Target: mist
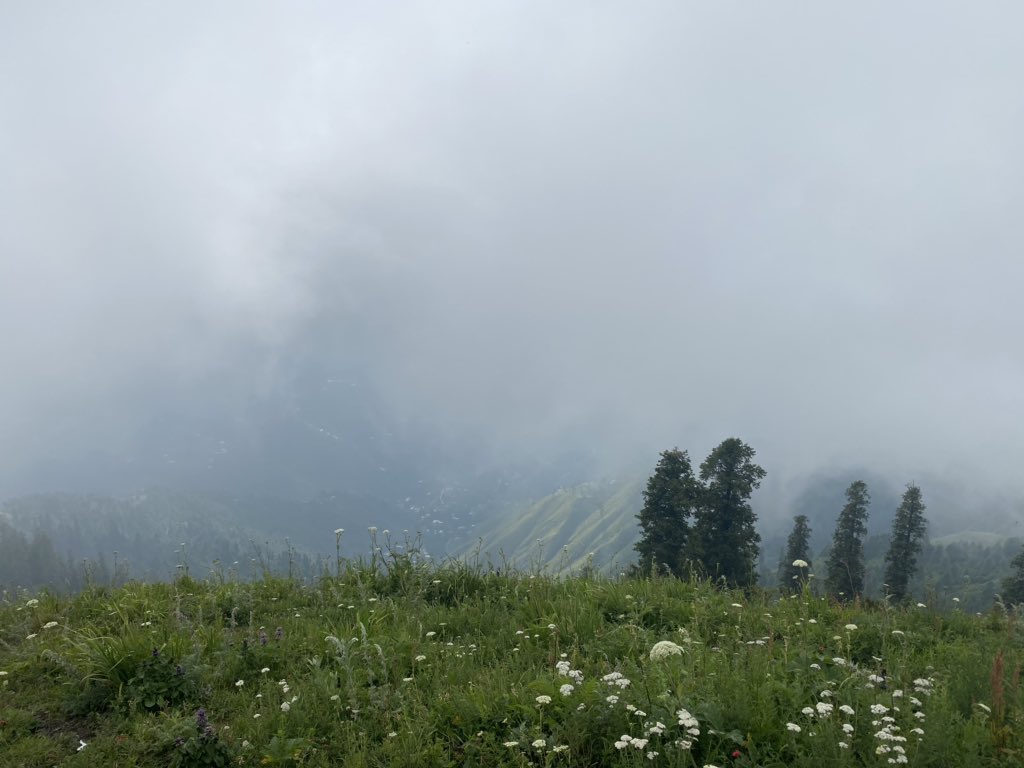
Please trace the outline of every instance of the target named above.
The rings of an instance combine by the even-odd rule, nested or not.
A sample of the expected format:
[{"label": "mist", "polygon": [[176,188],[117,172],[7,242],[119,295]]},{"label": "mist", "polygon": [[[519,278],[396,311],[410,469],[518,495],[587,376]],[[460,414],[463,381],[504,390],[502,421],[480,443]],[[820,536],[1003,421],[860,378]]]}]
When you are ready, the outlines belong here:
[{"label": "mist", "polygon": [[1016,498],[1021,489],[1024,316],[1016,308],[1024,278],[1024,180],[1021,9],[1017,4],[813,7],[804,4],[420,3],[316,3],[151,6],[113,3],[9,6],[0,11],[0,301],[0,435],[0,498],[33,491],[136,488],[152,482],[306,494],[342,486],[411,485],[426,475],[569,463],[577,479],[653,466],[658,451],[678,444],[699,459],[724,437],[737,435],[756,448],[773,498],[794,498],[804,478],[853,466],[902,483],[927,477]]}]

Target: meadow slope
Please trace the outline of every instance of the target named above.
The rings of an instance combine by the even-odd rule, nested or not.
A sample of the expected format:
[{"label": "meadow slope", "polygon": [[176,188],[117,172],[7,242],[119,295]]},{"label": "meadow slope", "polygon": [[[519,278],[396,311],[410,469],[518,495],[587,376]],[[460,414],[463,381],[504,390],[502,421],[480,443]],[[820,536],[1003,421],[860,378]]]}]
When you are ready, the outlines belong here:
[{"label": "meadow slope", "polygon": [[312,583],[270,577],[251,583],[220,579],[89,588],[72,597],[7,591],[0,606],[0,766],[194,766],[227,765],[388,766],[762,766],[1021,766],[1024,746],[1020,676],[1024,627],[1018,615],[998,609],[981,616],[921,606],[835,605],[808,592],[791,598],[719,591],[705,583],[498,572],[463,561],[434,566],[403,549],[362,561],[338,559],[332,573]]}]

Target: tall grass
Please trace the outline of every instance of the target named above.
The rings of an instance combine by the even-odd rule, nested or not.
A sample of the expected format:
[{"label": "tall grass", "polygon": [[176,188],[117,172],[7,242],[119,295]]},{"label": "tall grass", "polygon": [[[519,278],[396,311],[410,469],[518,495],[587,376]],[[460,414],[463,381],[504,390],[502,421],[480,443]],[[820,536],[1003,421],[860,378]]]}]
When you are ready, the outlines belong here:
[{"label": "tall grass", "polygon": [[337,558],[316,582],[271,577],[245,584],[217,574],[203,582],[183,573],[174,584],[128,584],[116,589],[93,588],[71,598],[6,594],[0,613],[0,766],[98,765],[521,766],[942,766],[1016,765],[1022,762],[1021,619],[1001,609],[984,616],[936,612],[926,607],[835,605],[807,591],[792,598],[722,591],[707,583],[666,579],[638,580],[516,572],[471,561],[432,564],[412,546],[395,547],[384,536],[366,560]]}]

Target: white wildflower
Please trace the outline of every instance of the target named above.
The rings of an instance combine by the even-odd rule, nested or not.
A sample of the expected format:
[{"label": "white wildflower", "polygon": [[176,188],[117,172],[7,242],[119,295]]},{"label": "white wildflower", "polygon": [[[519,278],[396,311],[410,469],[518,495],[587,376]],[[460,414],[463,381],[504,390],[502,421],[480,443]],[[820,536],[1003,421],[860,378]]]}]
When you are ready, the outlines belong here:
[{"label": "white wildflower", "polygon": [[552,699],[549,695],[538,695],[535,700],[540,705],[545,705],[551,703]]},{"label": "white wildflower", "polygon": [[574,690],[574,686],[570,684],[563,684],[559,689],[560,694],[564,697],[570,696]]},{"label": "white wildflower", "polygon": [[800,725],[790,722],[786,722],[786,726],[788,730],[796,733],[800,733],[802,729]]},{"label": "white wildflower", "polygon": [[684,650],[682,646],[678,645],[671,641],[663,640],[654,644],[650,651],[649,656],[651,661],[661,660],[673,655],[681,655]]},{"label": "white wildflower", "polygon": [[531,746],[532,746],[536,749],[543,749],[546,745],[546,740],[542,739],[538,739],[533,741]]},{"label": "white wildflower", "polygon": [[802,559],[795,559],[792,564],[793,567],[801,568],[805,568],[809,567],[808,562]]},{"label": "white wildflower", "polygon": [[848,631],[854,631],[858,629],[857,625],[850,623],[851,624],[846,624],[844,628]]},{"label": "white wildflower", "polygon": [[289,712],[291,707],[289,702],[287,701],[281,703],[280,708],[282,712]]}]

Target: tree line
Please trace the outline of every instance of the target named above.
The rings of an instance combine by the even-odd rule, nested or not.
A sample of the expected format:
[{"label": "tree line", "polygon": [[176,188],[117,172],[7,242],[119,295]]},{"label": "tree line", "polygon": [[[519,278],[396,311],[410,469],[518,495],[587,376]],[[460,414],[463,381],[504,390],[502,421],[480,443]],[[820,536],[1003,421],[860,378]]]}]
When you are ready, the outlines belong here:
[{"label": "tree line", "polygon": [[[765,476],[765,470],[753,462],[754,450],[737,438],[729,438],[715,448],[694,474],[688,453],[677,448],[663,451],[643,493],[644,504],[637,516],[642,534],[635,547],[640,557],[635,570],[641,575],[659,573],[682,577],[693,575],[721,580],[728,586],[745,588],[755,585],[760,538],[755,528],[756,518],[749,498]],[[825,566],[825,593],[842,602],[863,596],[865,589],[865,542],[871,495],[865,482],[856,479],[845,491],[845,503],[838,515]],[[921,489],[913,482],[907,486],[894,518],[885,556],[884,589],[890,600],[906,601],[928,528]],[[807,515],[797,515],[778,572],[782,591],[793,593],[802,590],[811,573],[810,530]],[[1002,583],[1004,603],[1024,603],[1024,550],[1011,563],[1014,572]]]}]

